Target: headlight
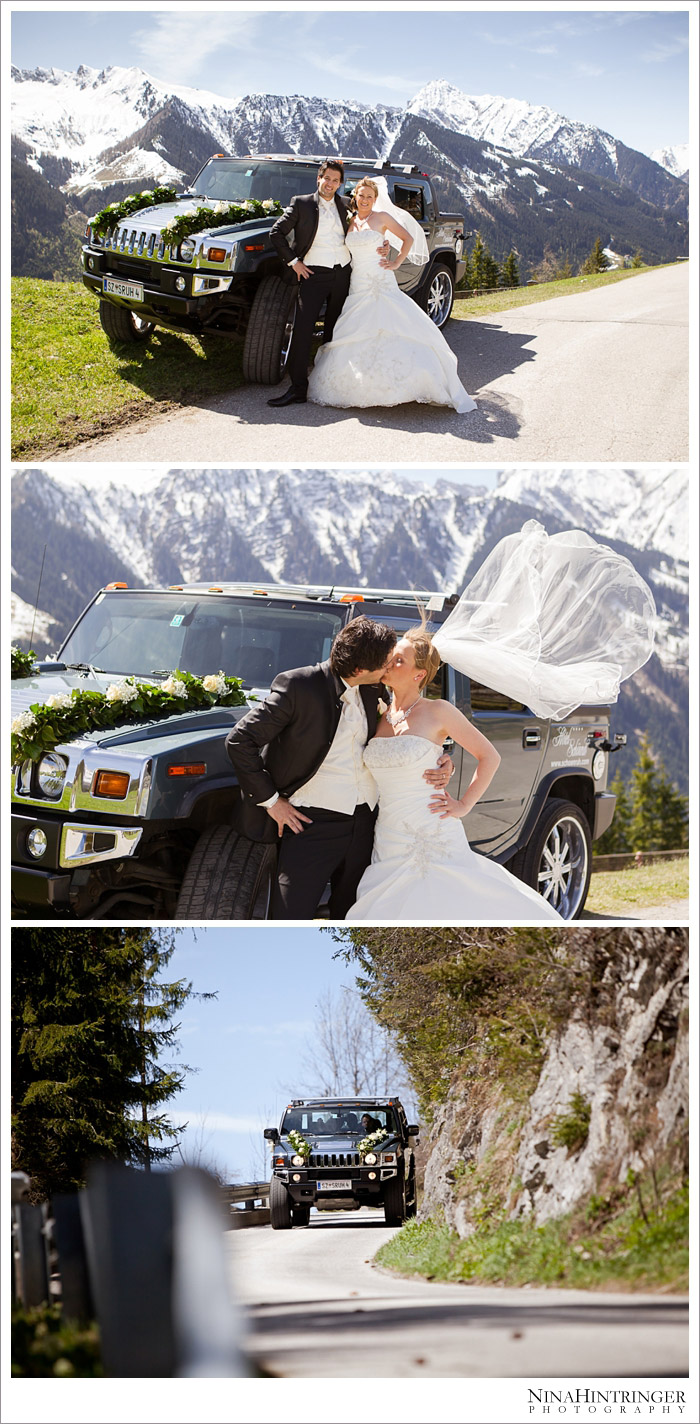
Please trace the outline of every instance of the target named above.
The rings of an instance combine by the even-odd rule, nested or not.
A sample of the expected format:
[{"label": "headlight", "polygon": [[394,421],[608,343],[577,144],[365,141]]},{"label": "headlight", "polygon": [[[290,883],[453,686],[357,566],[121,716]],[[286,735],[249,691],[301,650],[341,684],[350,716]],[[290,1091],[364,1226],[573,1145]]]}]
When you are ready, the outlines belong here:
[{"label": "headlight", "polygon": [[291,1160],[292,1164],[297,1167],[304,1165],[304,1158],[299,1155],[294,1155]]},{"label": "headlight", "polygon": [[47,753],[41,760],[38,767],[37,778],[40,789],[46,797],[58,798],[61,794],[66,774],[66,764],[63,759],[55,753]]},{"label": "headlight", "polygon": [[186,238],[180,245],[179,252],[180,260],[185,261],[191,261],[194,255],[196,248],[196,244],[192,238]]},{"label": "headlight", "polygon": [[377,1161],[377,1157],[376,1154],[369,1152],[371,1153],[366,1154],[364,1160],[367,1165],[375,1165]]}]

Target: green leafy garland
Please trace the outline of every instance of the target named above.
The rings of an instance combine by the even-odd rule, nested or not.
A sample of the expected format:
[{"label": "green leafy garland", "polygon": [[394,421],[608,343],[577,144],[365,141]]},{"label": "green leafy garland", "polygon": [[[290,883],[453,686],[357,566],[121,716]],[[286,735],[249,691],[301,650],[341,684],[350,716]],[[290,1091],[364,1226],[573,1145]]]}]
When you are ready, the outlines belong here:
[{"label": "green leafy garland", "polygon": [[151,190],[146,190],[128,197],[119,202],[113,202],[97,213],[90,224],[93,236],[98,237],[102,236],[121,221],[135,212],[147,207],[175,201],[178,195],[174,188],[163,186],[158,186]]},{"label": "green leafy garland", "polygon": [[11,652],[11,679],[25,678],[32,675],[36,665],[36,655],[32,649],[26,653],[12,645]]},{"label": "green leafy garland", "polygon": [[360,1140],[356,1145],[355,1150],[363,1157],[380,1143],[386,1140],[391,1134],[385,1129],[379,1129]]},{"label": "green leafy garland", "polygon": [[28,759],[38,761],[46,752],[79,736],[95,730],[108,730],[130,722],[154,721],[174,715],[221,706],[245,706],[248,700],[242,689],[241,679],[227,676],[222,672],[201,679],[177,669],[162,685],[139,682],[132,676],[109,686],[106,693],[86,690],[53,695],[43,704],[38,702],[19,714],[11,724],[12,766],[18,765]]},{"label": "green leafy garland", "polygon": [[288,1139],[296,1154],[306,1158],[310,1155],[311,1147],[307,1140],[297,1130],[291,1130],[288,1134]]},{"label": "green leafy garland", "polygon": [[242,203],[217,202],[211,205],[200,206],[192,213],[186,213],[175,217],[161,229],[161,234],[167,244],[175,246],[185,238],[205,230],[221,228],[226,225],[240,223],[257,218],[274,216],[284,211],[277,200],[269,199],[264,201],[248,200]]}]

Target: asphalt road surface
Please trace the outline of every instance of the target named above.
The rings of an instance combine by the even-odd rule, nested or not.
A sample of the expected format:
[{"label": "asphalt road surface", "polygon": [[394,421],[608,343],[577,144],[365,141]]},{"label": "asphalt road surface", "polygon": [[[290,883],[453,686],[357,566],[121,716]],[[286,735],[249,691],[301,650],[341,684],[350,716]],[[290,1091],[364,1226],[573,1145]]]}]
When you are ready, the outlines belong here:
[{"label": "asphalt road surface", "polygon": [[688,459],[688,264],[679,264],[584,293],[549,300],[499,314],[448,323],[446,337],[458,357],[460,377],[478,405],[470,415],[415,403],[389,409],[343,411],[306,404],[281,411],[267,407],[267,398],[285,388],[248,386],[198,405],[139,421],[108,437],[91,440],[53,458],[63,461],[247,464],[422,463],[513,462],[517,461],[604,462],[684,461]]},{"label": "asphalt road surface", "polygon": [[273,1232],[269,1226],[244,1228],[227,1234],[233,1285],[249,1316],[248,1347],[259,1366],[273,1375],[288,1378],[342,1377],[620,1378],[681,1376],[687,1372],[687,1305],[678,1297],[607,1294],[536,1288],[473,1287],[398,1278],[372,1267],[371,1258],[394,1231],[384,1225],[383,1214],[366,1208],[354,1213],[312,1215],[310,1228]]}]

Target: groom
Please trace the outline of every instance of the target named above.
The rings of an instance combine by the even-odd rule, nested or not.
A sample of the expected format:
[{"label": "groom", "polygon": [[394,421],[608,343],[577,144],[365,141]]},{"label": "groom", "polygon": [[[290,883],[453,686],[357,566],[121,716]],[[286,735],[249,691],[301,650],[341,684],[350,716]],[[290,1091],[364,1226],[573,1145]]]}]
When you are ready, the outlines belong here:
[{"label": "groom", "polygon": [[[315,325],[325,301],[324,342],[329,342],[349,290],[351,269],[351,256],[345,244],[345,238],[353,215],[350,204],[338,191],[344,179],[344,165],[340,158],[323,159],[318,171],[316,192],[295,197],[270,230],[270,240],[298,286],[295,324],[287,367],[292,382],[284,393],[267,401],[269,406],[282,407],[307,401],[308,370]],[[390,250],[386,242],[376,249],[385,257]],[[294,249],[286,239],[293,233]]]},{"label": "groom", "polygon": [[[331,883],[330,912],[332,919],[343,919],[356,898],[358,883],[372,856],[377,786],[363,764],[363,748],[376,731],[381,677],[392,655],[397,634],[386,625],[358,616],[339,632],[326,662],[280,674],[273,682],[270,695],[237,723],[226,739],[226,748],[238,775],[242,796],[236,812],[240,830],[253,841],[280,840],[278,879],[270,910],[273,919],[309,919],[314,915],[329,878]],[[441,765],[425,777],[437,787],[446,784],[451,768],[450,758],[441,758]]]}]

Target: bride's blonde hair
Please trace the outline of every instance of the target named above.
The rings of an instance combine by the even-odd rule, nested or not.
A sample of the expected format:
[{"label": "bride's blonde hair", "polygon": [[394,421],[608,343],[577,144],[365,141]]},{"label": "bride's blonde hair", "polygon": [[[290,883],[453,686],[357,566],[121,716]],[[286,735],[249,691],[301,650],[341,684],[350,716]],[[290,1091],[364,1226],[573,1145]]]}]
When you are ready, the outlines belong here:
[{"label": "bride's blonde hair", "polygon": [[420,689],[422,693],[436,676],[441,664],[441,659],[432,642],[432,638],[428,630],[425,609],[419,603],[419,611],[421,615],[421,623],[407,630],[402,636],[411,643],[414,653],[415,666],[419,671],[423,671],[425,675],[420,684]]},{"label": "bride's blonde hair", "polygon": [[353,190],[352,197],[353,203],[356,208],[356,195],[360,187],[369,187],[374,193],[375,203],[378,198],[378,187],[375,181],[370,177],[364,177],[358,182],[356,184]]}]

